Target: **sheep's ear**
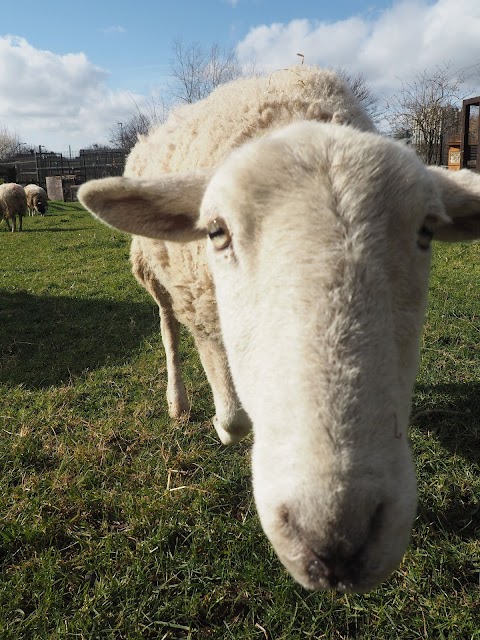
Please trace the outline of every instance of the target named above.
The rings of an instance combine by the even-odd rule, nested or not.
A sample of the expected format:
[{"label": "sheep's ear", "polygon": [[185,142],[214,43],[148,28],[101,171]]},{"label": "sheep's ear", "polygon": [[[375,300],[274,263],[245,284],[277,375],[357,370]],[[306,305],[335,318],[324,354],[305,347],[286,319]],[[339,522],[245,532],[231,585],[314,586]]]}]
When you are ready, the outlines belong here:
[{"label": "sheep's ear", "polygon": [[199,211],[204,192],[212,174],[212,170],[200,170],[186,173],[170,174],[161,175],[158,180],[147,180],[123,177],[108,178],[87,182],[78,190],[78,199],[93,215],[108,225],[125,232],[157,239],[182,242],[197,240],[205,237],[205,231],[197,228]]},{"label": "sheep's ear", "polygon": [[480,239],[480,174],[470,170],[451,171],[436,167],[428,167],[440,191],[449,221],[435,230],[435,239],[452,242]]}]

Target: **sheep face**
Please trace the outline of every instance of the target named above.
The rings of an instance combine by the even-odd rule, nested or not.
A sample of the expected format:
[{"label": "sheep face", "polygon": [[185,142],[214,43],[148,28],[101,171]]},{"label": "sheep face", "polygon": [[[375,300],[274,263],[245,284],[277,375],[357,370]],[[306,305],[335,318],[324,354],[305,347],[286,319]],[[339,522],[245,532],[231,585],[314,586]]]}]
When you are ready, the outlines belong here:
[{"label": "sheep face", "polygon": [[41,197],[36,197],[34,201],[34,207],[37,212],[43,216],[46,212],[46,207],[45,203]]},{"label": "sheep face", "polygon": [[241,149],[218,171],[207,189],[202,208],[201,225],[210,230],[209,262],[214,278],[224,342],[238,394],[254,425],[253,480],[257,508],[265,531],[286,567],[304,587],[365,591],[387,577],[400,561],[408,541],[416,507],[416,483],[407,436],[412,388],[417,367],[419,339],[426,303],[430,252],[430,233],[444,210],[424,168],[411,156],[377,137],[352,133],[344,129],[301,124]]},{"label": "sheep face", "polygon": [[417,369],[419,341],[426,303],[432,234],[443,235],[444,239],[479,237],[480,198],[469,191],[472,179],[475,192],[480,195],[480,178],[467,176],[454,185],[450,177],[427,170],[408,149],[378,136],[334,125],[302,122],[256,140],[233,152],[215,173],[192,173],[160,177],[158,182],[111,178],[81,189],[79,199],[106,222],[130,232],[166,240],[191,241],[208,232],[207,260],[214,279],[221,329],[236,390],[254,428],[253,484],[257,508],[264,530],[287,569],[305,588],[363,592],[381,583],[399,563],[409,539],[416,508],[416,482],[407,435],[412,389]]}]

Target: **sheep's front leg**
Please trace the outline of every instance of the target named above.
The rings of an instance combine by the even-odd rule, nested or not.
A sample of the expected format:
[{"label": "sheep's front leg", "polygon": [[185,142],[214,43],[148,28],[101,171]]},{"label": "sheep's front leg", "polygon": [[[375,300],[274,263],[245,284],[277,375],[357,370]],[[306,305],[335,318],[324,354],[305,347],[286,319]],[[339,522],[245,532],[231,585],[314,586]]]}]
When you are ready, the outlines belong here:
[{"label": "sheep's front leg", "polygon": [[189,413],[189,401],[181,374],[179,355],[179,342],[180,326],[174,315],[170,304],[165,304],[165,300],[156,299],[159,304],[160,315],[161,335],[166,357],[167,375],[167,399],[169,414],[172,418],[180,418]]},{"label": "sheep's front leg", "polygon": [[168,293],[158,280],[145,259],[143,253],[134,239],[131,253],[133,274],[141,285],[150,293],[157,303],[159,310],[161,335],[166,357],[167,377],[167,399],[169,415],[173,418],[180,418],[189,413],[189,402],[181,374],[179,356],[179,340],[180,326],[173,312],[171,299]]},{"label": "sheep's front leg", "polygon": [[236,393],[231,376],[223,344],[213,339],[197,339],[196,343],[206,375],[212,389],[216,413],[213,419],[213,424],[222,443],[226,445],[235,444],[245,437],[251,430],[251,421],[241,406]]}]

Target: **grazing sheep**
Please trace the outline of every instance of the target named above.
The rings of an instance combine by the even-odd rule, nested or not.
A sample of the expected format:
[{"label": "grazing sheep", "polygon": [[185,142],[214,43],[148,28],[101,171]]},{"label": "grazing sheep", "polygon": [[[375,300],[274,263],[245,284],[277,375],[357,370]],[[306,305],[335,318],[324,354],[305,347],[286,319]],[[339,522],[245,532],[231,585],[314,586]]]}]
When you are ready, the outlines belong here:
[{"label": "grazing sheep", "polygon": [[35,215],[35,212],[43,216],[47,213],[48,205],[48,199],[46,191],[41,187],[35,184],[30,184],[25,187],[25,191],[27,199],[27,205],[28,211],[31,216]]},{"label": "grazing sheep", "polygon": [[189,411],[179,367],[177,343],[180,322],[193,334],[214,395],[217,432],[224,443],[236,442],[247,433],[252,421],[254,434],[252,461],[255,500],[263,528],[288,571],[306,588],[364,592],[383,582],[398,565],[407,546],[416,509],[416,482],[407,434],[412,392],[418,362],[419,340],[426,306],[432,237],[449,241],[480,238],[480,176],[466,170],[454,173],[425,167],[411,150],[378,134],[345,85],[333,73],[303,67],[221,86],[202,102],[175,112],[164,125],[139,141],[129,157],[124,177],[93,181],[80,188],[79,200],[102,221],[134,235],[131,252],[134,274],[158,302],[168,373],[167,399],[173,417]]},{"label": "grazing sheep", "polygon": [[[22,231],[22,219],[26,212],[26,197],[24,188],[22,186],[15,183],[6,183],[0,185],[0,210],[6,222],[8,229],[15,233],[16,229],[16,217],[18,217],[19,223],[19,231]],[[12,227],[10,227],[10,222],[12,222]]]}]

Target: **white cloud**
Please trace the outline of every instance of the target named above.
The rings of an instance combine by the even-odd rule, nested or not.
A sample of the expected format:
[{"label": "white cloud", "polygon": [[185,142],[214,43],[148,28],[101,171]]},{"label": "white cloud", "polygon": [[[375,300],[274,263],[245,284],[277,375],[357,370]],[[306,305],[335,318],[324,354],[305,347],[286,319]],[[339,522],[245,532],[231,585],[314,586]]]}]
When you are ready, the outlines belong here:
[{"label": "white cloud", "polygon": [[22,140],[28,144],[41,144],[53,150],[64,151],[70,144],[74,150],[95,142],[107,142],[109,130],[119,120],[129,117],[135,109],[135,104],[141,104],[144,96],[134,95],[126,91],[113,91],[107,86],[108,72],[90,62],[84,53],[71,53],[60,55],[44,50],[36,49],[24,39],[14,36],[0,37],[0,125],[18,133]]},{"label": "white cloud", "polygon": [[373,89],[383,93],[398,89],[401,80],[408,81],[414,71],[420,71],[450,62],[457,68],[466,67],[480,62],[480,2],[476,0],[438,0],[434,2],[423,0],[402,0],[394,3],[392,7],[380,13],[369,13],[334,22],[303,20],[295,20],[287,24],[260,25],[252,29],[238,45],[237,50],[240,61],[246,65],[254,61],[258,67],[272,70],[298,63],[297,53],[304,54],[306,63],[330,67],[344,67],[354,73],[363,72]]},{"label": "white cloud", "polygon": [[333,65],[342,66],[351,61],[352,57],[365,37],[367,28],[364,22],[358,18],[350,19],[333,23],[312,22],[307,20],[295,20],[286,25],[275,23],[269,26],[260,26],[252,29],[243,41],[239,43],[237,50],[241,62],[256,62],[259,66],[271,69],[285,66],[295,63],[297,53],[302,53],[307,63],[321,63],[327,66]]},{"label": "white cloud", "polygon": [[111,25],[100,30],[104,33],[107,34],[121,34],[126,33],[126,29],[122,26],[118,25]]}]

